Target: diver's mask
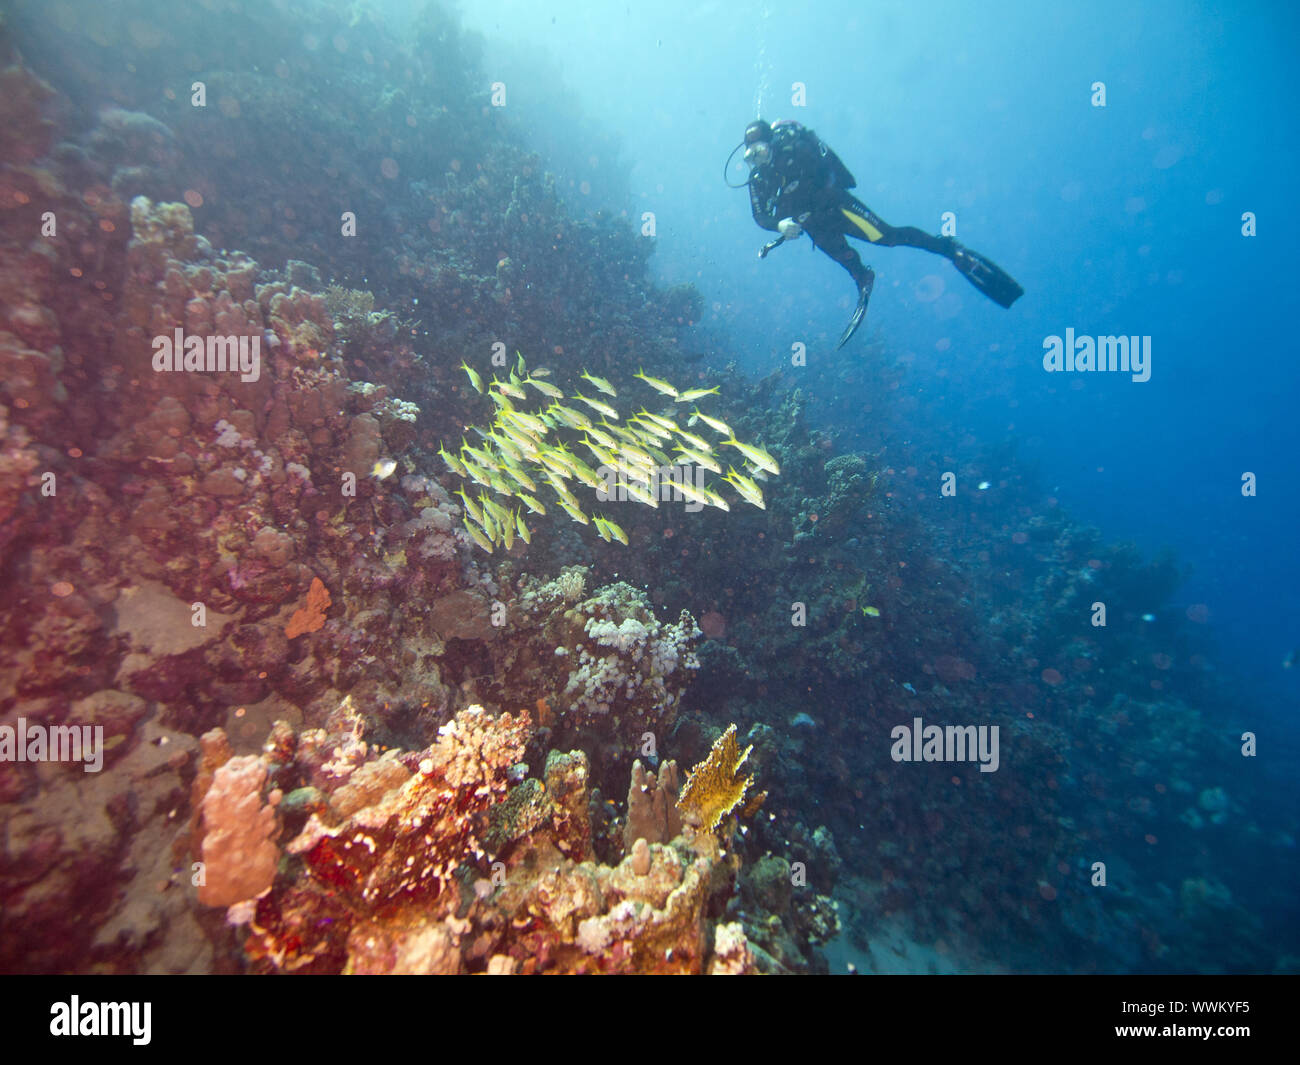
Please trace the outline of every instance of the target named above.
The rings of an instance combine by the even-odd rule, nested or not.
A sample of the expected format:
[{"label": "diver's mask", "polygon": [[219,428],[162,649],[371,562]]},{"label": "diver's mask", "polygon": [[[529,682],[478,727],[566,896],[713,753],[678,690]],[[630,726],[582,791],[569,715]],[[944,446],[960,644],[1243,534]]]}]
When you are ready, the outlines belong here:
[{"label": "diver's mask", "polygon": [[771,160],[771,145],[765,141],[757,141],[745,147],[744,160],[752,169],[765,165]]}]

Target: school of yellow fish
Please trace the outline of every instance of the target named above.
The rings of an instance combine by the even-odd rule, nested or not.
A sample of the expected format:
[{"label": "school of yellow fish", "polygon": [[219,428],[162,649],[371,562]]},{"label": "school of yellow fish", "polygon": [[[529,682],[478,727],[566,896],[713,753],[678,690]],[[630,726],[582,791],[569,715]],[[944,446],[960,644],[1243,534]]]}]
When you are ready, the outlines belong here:
[{"label": "school of yellow fish", "polygon": [[[570,485],[580,485],[598,492],[617,487],[630,499],[656,509],[667,490],[693,503],[731,510],[715,486],[701,485],[696,467],[722,477],[746,503],[766,508],[759,480],[781,473],[777,461],[763,447],[739,441],[727,423],[699,411],[698,402],[719,392],[719,387],[679,390],[666,381],[639,372],[633,375],[673,404],[691,404],[687,427],[702,424],[722,439],[712,441],[677,425],[674,406],[657,415],[644,407],[626,420],[608,400],[575,392],[570,398],[548,379],[551,371],[541,368],[528,372],[524,358],[517,351],[515,365],[504,382],[494,375],[486,387],[479,373],[462,361],[471,386],[495,405],[497,414],[488,429],[472,428],[481,441],[475,446],[463,439],[457,455],[440,446],[439,455],[453,473],[479,487],[476,495],[457,490],[464,509],[463,524],[472,541],[489,554],[499,545],[510,551],[517,537],[531,544],[531,532],[523,515],[546,515],[541,484],[550,490],[556,504],[575,522],[593,527],[603,540],[628,545],[627,533],[606,515],[586,514]],[[609,381],[584,371],[581,376],[597,395],[618,399],[618,392]],[[735,449],[746,472],[737,471],[714,447]],[[524,411],[534,392],[551,404]],[[575,452],[575,447],[584,448],[599,465],[596,470]],[[666,471],[672,467],[685,468],[668,484]],[[613,483],[611,472],[618,471],[619,483]],[[570,405],[576,401],[592,412]]]}]

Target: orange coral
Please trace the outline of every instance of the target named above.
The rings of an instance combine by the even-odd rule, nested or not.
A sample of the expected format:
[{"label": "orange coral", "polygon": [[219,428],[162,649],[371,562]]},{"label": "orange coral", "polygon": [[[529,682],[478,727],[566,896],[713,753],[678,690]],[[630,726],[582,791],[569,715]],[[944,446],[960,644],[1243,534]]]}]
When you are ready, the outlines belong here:
[{"label": "orange coral", "polygon": [[328,590],[319,578],[313,578],[306,599],[305,605],[294,613],[285,629],[285,635],[291,639],[304,633],[317,631],[323,626],[325,619],[325,612],[332,603]]}]

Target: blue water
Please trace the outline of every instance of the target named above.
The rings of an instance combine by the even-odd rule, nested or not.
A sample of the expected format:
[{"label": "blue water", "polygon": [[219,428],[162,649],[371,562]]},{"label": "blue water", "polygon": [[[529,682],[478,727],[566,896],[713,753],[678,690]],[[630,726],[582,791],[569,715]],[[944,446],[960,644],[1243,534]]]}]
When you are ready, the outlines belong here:
[{"label": "blue water", "polygon": [[[705,295],[706,321],[754,374],[781,368],[817,400],[834,389],[843,421],[842,362],[884,351],[909,356],[891,429],[919,451],[960,456],[999,441],[1015,441],[1019,459],[1037,465],[1043,490],[1110,540],[1132,540],[1149,556],[1167,544],[1192,571],[1169,608],[1208,618],[1230,704],[1209,710],[1228,730],[1244,725],[1266,736],[1257,772],[1285,817],[1297,811],[1293,761],[1300,749],[1300,670],[1281,666],[1300,638],[1297,370],[1294,179],[1300,157],[1293,110],[1300,88],[1294,57],[1300,18],[1288,5],[1227,3],[1018,3],[620,4],[604,9],[522,3],[476,3],[464,15],[507,71],[512,56],[542,54],[569,87],[563,104],[621,141],[631,174],[623,207],[634,221],[653,211],[658,232],[654,268],[665,282],[694,281]],[[754,115],[795,119],[817,131],[855,173],[858,197],[889,222],[937,231],[944,211],[956,212],[959,238],[1005,267],[1027,290],[1011,312],[986,301],[942,261],[919,250],[858,247],[878,274],[867,327],[844,352],[833,345],[852,308],[853,286],[844,271],[803,241],[759,261],[755,252],[767,238],[750,219],[747,195],[722,183],[724,159]],[[1042,367],[1043,338],[1070,328],[1087,335],[1128,334],[1153,338],[1150,381],[1118,374],[1048,375]],[[578,208],[608,176],[609,157],[566,151],[568,195]],[[543,139],[554,100],[534,100],[515,97]],[[788,366],[794,342],[808,344],[808,367]],[[848,399],[876,411],[891,398],[866,393]],[[1247,470],[1257,476],[1258,495],[1244,499],[1240,481]],[[1092,106],[1093,83],[1105,83],[1105,108]],[[1257,235],[1243,236],[1243,212],[1254,212]],[[805,86],[806,107],[792,104],[792,84]]]},{"label": "blue water", "polygon": [[[1009,313],[985,300],[940,260],[913,249],[861,249],[878,274],[867,331],[892,348],[916,353],[905,388],[924,399],[909,431],[913,442],[1016,438],[1021,456],[1039,463],[1045,487],[1078,517],[1151,552],[1168,543],[1195,569],[1178,602],[1208,606],[1225,672],[1270,721],[1292,730],[1300,677],[1280,664],[1300,639],[1300,566],[1294,546],[1300,511],[1295,482],[1300,429],[1293,412],[1300,387],[1294,336],[1296,223],[1291,196],[1298,159],[1294,104],[1300,84],[1292,59],[1300,17],[1284,4],[1131,4],[946,3],[724,4],[535,5],[477,2],[463,12],[508,80],[517,60],[558,71],[569,90],[565,98],[530,99],[526,82],[513,97],[542,142],[563,141],[552,116],[576,110],[621,141],[631,175],[624,207],[634,219],[654,211],[658,240],[654,264],[663,281],[693,281],[703,290],[708,316],[755,372],[786,365],[793,340],[811,345],[800,380],[816,396],[834,360],[863,358],[863,340],[837,354],[832,346],[852,306],[848,275],[804,241],[760,261],[746,194],[723,186],[722,165],[753,113],[800,120],[833,147],[858,178],[857,195],[889,222],[937,231],[944,210],[957,213],[959,238],[1014,273],[1028,293]],[[1043,337],[1078,333],[1151,335],[1152,379],[1138,384],[1121,375],[1046,375],[1041,366]],[[615,160],[579,150],[567,178],[573,202],[589,198]],[[919,303],[913,288],[930,274],[943,280],[943,297]],[[1258,496],[1243,500],[1239,480],[1246,470],[1258,477]],[[1255,238],[1240,233],[1246,210],[1258,218]],[[1090,104],[1096,81],[1106,84],[1106,107]],[[790,104],[795,82],[806,86],[806,107]]]}]

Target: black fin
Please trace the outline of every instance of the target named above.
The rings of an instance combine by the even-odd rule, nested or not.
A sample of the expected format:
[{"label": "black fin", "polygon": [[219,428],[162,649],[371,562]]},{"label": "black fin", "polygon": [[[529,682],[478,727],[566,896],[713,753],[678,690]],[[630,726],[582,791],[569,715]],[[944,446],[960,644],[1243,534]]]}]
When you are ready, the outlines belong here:
[{"label": "black fin", "polygon": [[1015,301],[1024,294],[1023,288],[1009,275],[986,257],[963,247],[958,247],[952,260],[957,269],[978,289],[1000,306],[1009,309]]},{"label": "black fin", "polygon": [[874,276],[868,267],[868,275],[864,284],[859,285],[859,298],[857,306],[850,320],[837,344],[837,350],[843,347],[855,333],[865,319],[869,299],[874,283]]}]

